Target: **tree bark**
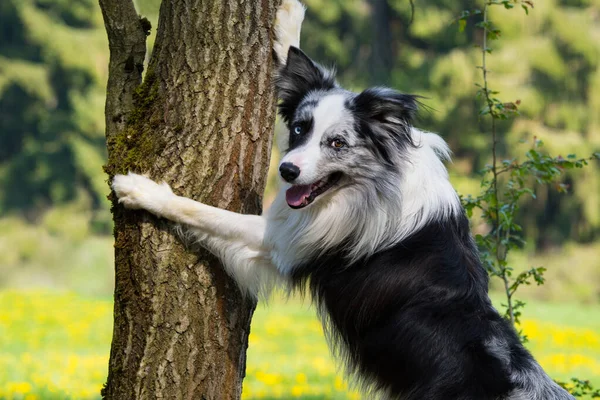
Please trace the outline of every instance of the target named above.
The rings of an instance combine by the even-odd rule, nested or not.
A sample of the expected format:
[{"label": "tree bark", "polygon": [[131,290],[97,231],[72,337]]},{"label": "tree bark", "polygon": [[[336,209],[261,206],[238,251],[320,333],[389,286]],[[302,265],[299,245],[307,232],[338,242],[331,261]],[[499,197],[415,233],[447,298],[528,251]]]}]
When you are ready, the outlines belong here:
[{"label": "tree bark", "polygon": [[[140,86],[146,27],[139,20],[131,0],[100,0],[111,49],[106,115],[109,160],[105,168],[110,177],[130,170],[170,184],[174,192],[212,205],[243,213],[259,213],[266,179],[275,113],[275,96],[271,85],[273,24],[278,0],[232,0],[227,2],[210,0],[163,0],[154,50],[144,80]],[[215,258],[204,252],[190,252],[173,233],[169,224],[143,211],[127,210],[115,203],[113,209],[115,228],[115,293],[114,328],[107,382],[102,392],[105,399],[179,398],[184,399],[239,399],[245,369],[245,355],[254,301],[243,297]]]}]

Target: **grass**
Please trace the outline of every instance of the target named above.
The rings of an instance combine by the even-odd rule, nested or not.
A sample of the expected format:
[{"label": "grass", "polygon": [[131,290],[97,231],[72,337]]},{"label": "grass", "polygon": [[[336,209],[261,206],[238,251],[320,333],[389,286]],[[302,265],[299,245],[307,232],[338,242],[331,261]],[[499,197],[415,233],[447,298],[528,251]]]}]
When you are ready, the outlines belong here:
[{"label": "grass", "polygon": [[[0,304],[4,305],[0,311],[0,399],[97,399],[106,375],[112,323],[112,300],[105,298],[89,298],[73,294],[38,291],[0,291]],[[351,391],[336,370],[325,343],[320,325],[311,308],[295,299],[285,302],[276,299],[267,307],[259,306],[254,318],[248,354],[247,375],[244,385],[244,399],[348,399],[359,398],[358,394]],[[531,301],[525,309],[525,317],[522,327],[530,339],[528,346],[550,374],[557,379],[566,380],[573,376],[590,379],[596,387],[600,386],[600,308],[567,304],[550,304]]]}]

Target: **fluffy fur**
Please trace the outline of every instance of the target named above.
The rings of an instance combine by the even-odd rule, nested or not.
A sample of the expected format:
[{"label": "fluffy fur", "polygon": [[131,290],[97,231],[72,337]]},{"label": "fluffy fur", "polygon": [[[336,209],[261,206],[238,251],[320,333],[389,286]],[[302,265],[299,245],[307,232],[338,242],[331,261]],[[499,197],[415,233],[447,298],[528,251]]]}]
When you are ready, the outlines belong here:
[{"label": "fluffy fur", "polygon": [[513,328],[494,310],[487,295],[488,279],[470,234],[468,222],[442,162],[449,160],[449,148],[439,136],[413,128],[412,120],[417,108],[417,98],[385,88],[372,88],[356,94],[339,87],[332,72],[315,63],[297,48],[304,8],[295,0],[284,0],[278,13],[276,54],[281,66],[275,83],[281,100],[279,110],[291,133],[280,166],[281,174],[287,180],[266,216],[240,215],[175,195],[168,186],[135,174],[115,176],[112,185],[121,203],[130,208],[142,208],[183,225],[189,235],[221,258],[229,274],[248,295],[258,296],[278,281],[301,290],[308,287],[317,305],[333,349],[366,393],[388,399],[421,400],[534,400],[573,399],[551,380],[521,344]]}]

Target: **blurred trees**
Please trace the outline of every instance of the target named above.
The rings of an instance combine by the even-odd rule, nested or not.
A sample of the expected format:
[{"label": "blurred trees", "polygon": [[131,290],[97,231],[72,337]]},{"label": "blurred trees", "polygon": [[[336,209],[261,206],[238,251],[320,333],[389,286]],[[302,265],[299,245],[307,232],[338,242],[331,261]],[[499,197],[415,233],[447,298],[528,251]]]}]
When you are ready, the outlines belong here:
[{"label": "blurred trees", "polygon": [[[108,221],[104,196],[107,192],[100,166],[104,161],[103,102],[108,58],[99,9],[95,0],[3,0],[0,4],[0,212],[16,212],[34,220],[52,205],[71,204],[94,212],[93,222]],[[452,178],[460,193],[475,193],[478,188],[477,172],[489,161],[489,140],[478,123],[476,89],[479,55],[473,45],[482,39],[470,20],[460,33],[455,18],[474,4],[470,0],[415,1],[414,14],[407,0],[305,0],[308,10],[301,44],[310,56],[327,64],[337,64],[342,83],[356,90],[374,84],[390,85],[400,90],[425,95],[423,102],[431,109],[422,111],[419,126],[442,134],[456,154],[451,169]],[[491,17],[504,33],[500,46],[490,57],[492,86],[501,90],[502,99],[521,100],[521,117],[500,124],[501,150],[505,158],[523,154],[529,146],[519,144],[523,140],[531,142],[536,135],[555,154],[584,156],[600,149],[600,21],[600,0],[545,0],[536,2],[530,17],[495,9]],[[600,167],[596,164],[566,177],[571,195],[565,196],[540,187],[537,201],[524,204],[522,210],[526,234],[538,248],[560,244],[566,240],[591,241],[600,235]],[[159,0],[138,0],[139,9],[152,20],[158,9]]]},{"label": "blurred trees", "polygon": [[[30,219],[36,219],[50,206],[75,202],[80,210],[107,211],[103,198],[106,190],[104,174],[99,167],[104,161],[103,106],[106,66],[108,61],[100,17],[95,0],[5,0],[0,3],[0,188],[0,212],[17,211]],[[108,212],[96,216],[108,222]]]}]

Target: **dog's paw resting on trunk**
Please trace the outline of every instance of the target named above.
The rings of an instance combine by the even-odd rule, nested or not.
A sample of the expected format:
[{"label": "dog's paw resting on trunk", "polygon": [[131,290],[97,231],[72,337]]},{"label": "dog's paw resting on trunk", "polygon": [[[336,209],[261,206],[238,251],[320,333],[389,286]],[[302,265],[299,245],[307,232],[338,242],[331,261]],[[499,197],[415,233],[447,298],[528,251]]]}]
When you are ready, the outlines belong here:
[{"label": "dog's paw resting on trunk", "polygon": [[164,183],[159,184],[148,178],[142,175],[135,174],[130,172],[126,175],[116,175],[113,180],[112,187],[118,198],[119,203],[123,204],[126,208],[135,209],[145,209],[156,214],[161,214],[161,211],[168,206],[169,200],[173,198],[174,194],[168,184]]}]

